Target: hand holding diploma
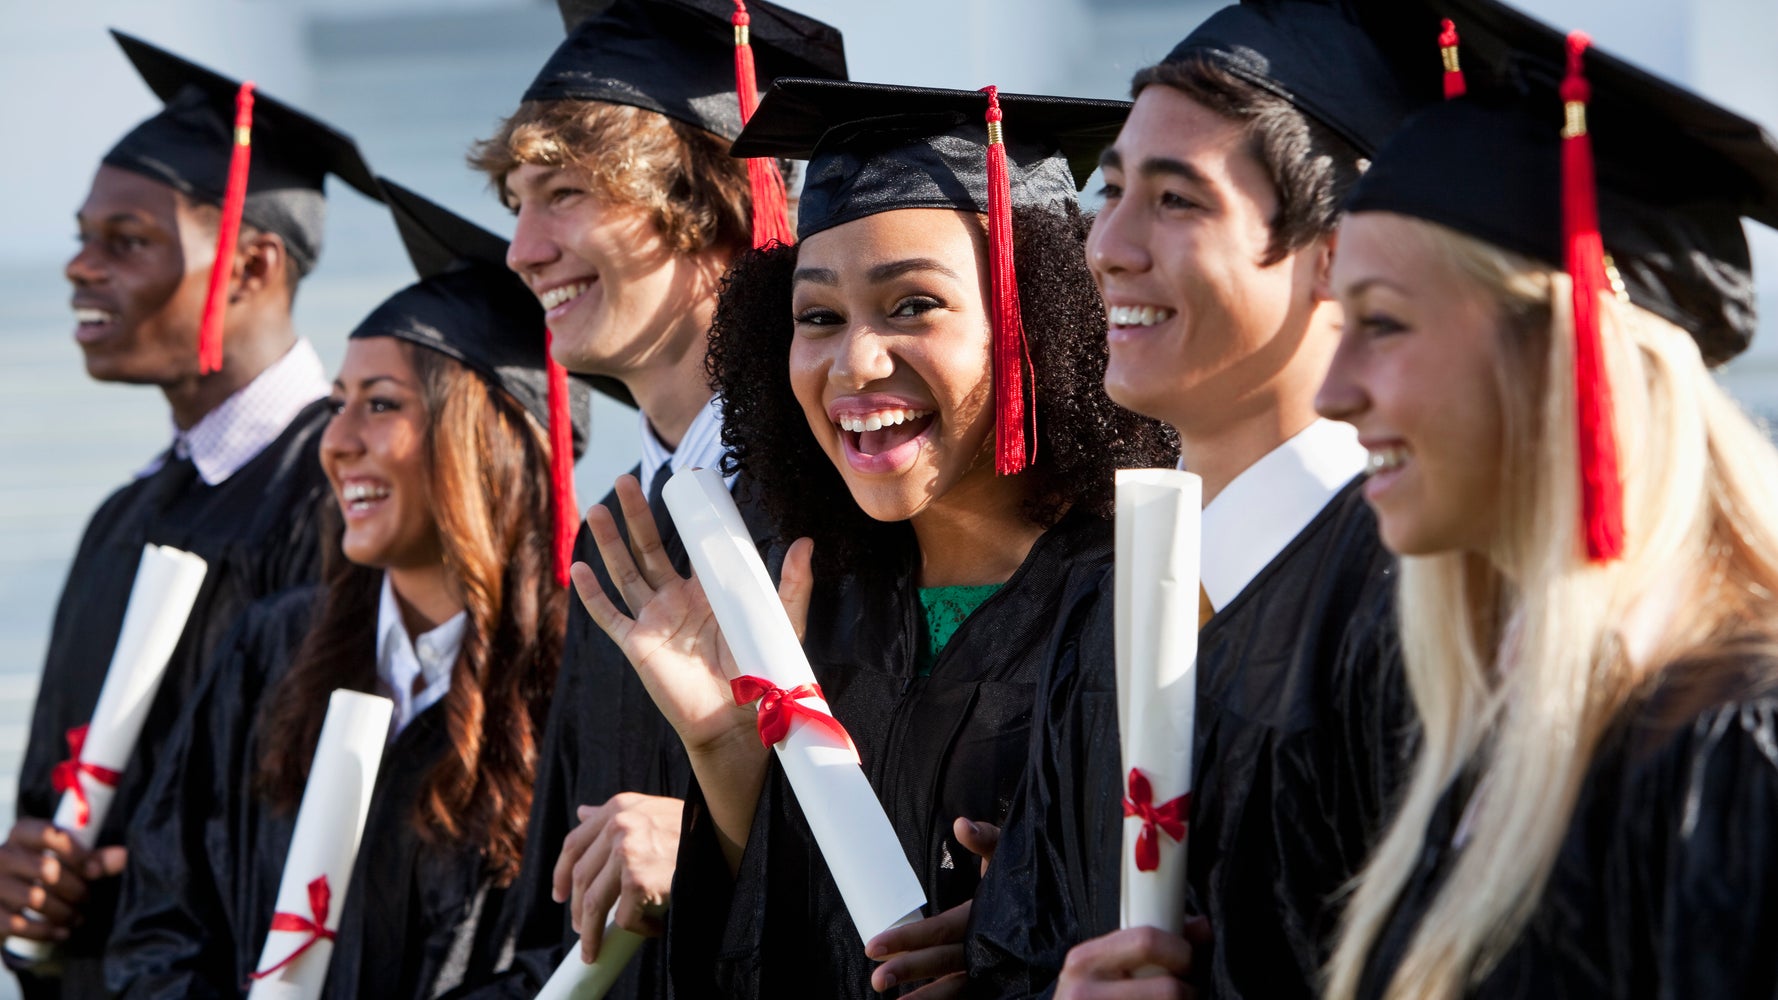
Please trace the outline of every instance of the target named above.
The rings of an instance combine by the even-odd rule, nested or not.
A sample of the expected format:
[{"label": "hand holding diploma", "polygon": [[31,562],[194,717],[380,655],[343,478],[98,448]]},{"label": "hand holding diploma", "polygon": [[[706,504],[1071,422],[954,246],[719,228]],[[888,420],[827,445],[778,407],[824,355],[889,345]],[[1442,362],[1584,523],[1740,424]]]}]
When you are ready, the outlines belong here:
[{"label": "hand holding diploma", "polygon": [[[208,570],[204,559],[190,553],[152,544],[144,547],[111,661],[90,723],[68,732],[69,757],[53,771],[54,787],[62,793],[51,830],[39,821],[25,820],[16,825],[0,858],[0,904],[9,909],[7,950],[21,959],[40,960],[50,953],[42,941],[59,940],[86,894],[85,881],[121,872],[126,856],[120,847],[92,854],[118,785],[135,752],[137,741]],[[57,926],[29,926],[46,918]]]},{"label": "hand holding diploma", "polygon": [[626,652],[655,699],[684,740],[733,867],[737,867],[765,771],[762,740],[773,745],[859,932],[868,937],[917,915],[925,900],[892,827],[858,765],[856,749],[833,720],[801,648],[797,627],[805,620],[812,583],[809,542],[800,540],[789,550],[777,594],[721,477],[706,469],[676,474],[664,494],[698,577],[687,582],[667,567],[638,486],[621,480],[618,491],[641,568],[631,561],[608,519],[595,509],[588,520],[618,589],[637,617],[621,616],[597,590],[590,572],[577,568],[575,580],[590,613]]}]

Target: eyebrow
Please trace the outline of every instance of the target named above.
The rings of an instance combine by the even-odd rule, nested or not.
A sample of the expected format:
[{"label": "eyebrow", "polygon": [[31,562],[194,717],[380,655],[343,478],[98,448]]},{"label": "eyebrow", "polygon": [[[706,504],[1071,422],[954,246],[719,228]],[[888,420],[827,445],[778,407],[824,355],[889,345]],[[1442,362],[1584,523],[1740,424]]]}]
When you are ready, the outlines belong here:
[{"label": "eyebrow", "polygon": [[[379,382],[386,381],[400,387],[404,384],[394,375],[373,375],[360,380],[358,386],[361,392]],[[335,388],[343,389],[348,388],[342,379],[337,378],[332,382]]]},{"label": "eyebrow", "polygon": [[[963,280],[954,270],[935,259],[929,258],[909,258],[876,265],[865,273],[866,281],[873,284],[881,284],[911,273],[929,272],[939,274],[956,281]],[[834,270],[823,268],[798,268],[793,274],[793,282],[805,282],[827,286],[833,286],[839,283],[838,275]]]},{"label": "eyebrow", "polygon": [[[1167,176],[1180,178],[1203,187],[1214,187],[1209,178],[1197,167],[1186,161],[1171,157],[1150,157],[1141,161],[1137,171],[1146,177]],[[1123,156],[1115,147],[1108,147],[1100,154],[1099,167],[1124,170]]]},{"label": "eyebrow", "polygon": [[820,268],[798,268],[793,273],[793,283],[801,283],[805,282],[827,286],[833,286],[838,284],[837,273],[830,269]]},{"label": "eyebrow", "polygon": [[1381,276],[1370,276],[1352,283],[1343,290],[1343,297],[1359,297],[1375,287],[1387,288],[1405,297],[1411,297],[1411,292],[1406,288]]},{"label": "eyebrow", "polygon": [[[552,167],[534,175],[523,187],[535,189],[545,186],[562,173],[562,167]],[[516,198],[511,179],[510,171],[507,176],[502,178],[500,190],[502,200],[511,208]]]}]

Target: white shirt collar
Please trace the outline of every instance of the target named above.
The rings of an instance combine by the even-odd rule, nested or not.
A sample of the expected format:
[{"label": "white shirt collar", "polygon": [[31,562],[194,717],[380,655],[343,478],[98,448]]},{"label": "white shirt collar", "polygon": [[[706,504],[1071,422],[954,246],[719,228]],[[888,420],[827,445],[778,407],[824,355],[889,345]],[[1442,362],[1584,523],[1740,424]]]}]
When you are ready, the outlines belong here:
[{"label": "white shirt collar", "polygon": [[[202,481],[213,487],[227,480],[278,438],[302,410],[330,391],[322,362],[311,343],[300,338],[286,354],[183,432],[176,428],[172,452],[181,457],[189,455]],[[158,460],[142,473],[152,473],[163,463]]]},{"label": "white shirt collar", "polygon": [[[643,491],[647,493],[660,469],[666,465],[673,475],[690,468],[720,469],[726,450],[722,442],[722,426],[723,416],[720,398],[713,396],[707,405],[700,410],[686,431],[676,449],[670,449],[657,438],[645,415],[639,415],[642,438],[640,480]],[[732,489],[735,476],[725,476],[725,480]]]},{"label": "white shirt collar", "polygon": [[391,742],[414,718],[437,702],[449,691],[452,674],[467,625],[467,612],[461,612],[415,639],[410,639],[389,577],[385,572],[379,605],[377,635],[377,674],[381,691],[395,702],[389,737]]},{"label": "white shirt collar", "polygon": [[1343,422],[1318,419],[1235,477],[1203,511],[1201,580],[1214,610],[1226,607],[1305,528],[1347,482],[1363,470],[1367,451],[1359,444],[1355,428]]}]

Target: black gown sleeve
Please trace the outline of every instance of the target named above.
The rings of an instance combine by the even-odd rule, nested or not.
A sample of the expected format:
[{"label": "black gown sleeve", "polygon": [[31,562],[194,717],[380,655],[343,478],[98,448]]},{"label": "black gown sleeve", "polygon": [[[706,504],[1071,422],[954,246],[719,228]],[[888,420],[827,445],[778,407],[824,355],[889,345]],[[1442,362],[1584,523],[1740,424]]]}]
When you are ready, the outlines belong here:
[{"label": "black gown sleeve", "polygon": [[[1633,767],[1618,805],[1615,830],[1605,857],[1606,902],[1600,911],[1608,923],[1606,960],[1619,972],[1619,987],[1663,1000],[1702,997],[1778,997],[1778,852],[1778,699],[1766,698],[1723,705],[1696,718],[1687,737],[1645,764]],[[1647,970],[1647,979],[1640,983],[1624,974]]]},{"label": "black gown sleeve", "polygon": [[[254,836],[241,791],[249,786],[254,763],[248,742],[266,671],[265,648],[280,619],[294,612],[306,622],[311,591],[304,589],[279,613],[277,600],[252,607],[219,649],[219,668],[209,672],[170,736],[169,743],[130,828],[131,857],[124,874],[117,922],[106,950],[105,969],[108,986],[130,1000],[238,996],[251,970],[250,944],[236,938],[244,916],[236,912],[239,881],[255,879]],[[287,652],[289,640],[275,643]]]},{"label": "black gown sleeve", "polygon": [[1083,631],[1077,655],[1059,661],[1040,686],[1025,778],[1015,796],[996,851],[975,897],[966,948],[972,997],[1049,996],[1070,947],[1118,928],[1119,853],[1122,833],[1120,786],[1121,753],[1117,714],[1110,600],[1104,602]]}]

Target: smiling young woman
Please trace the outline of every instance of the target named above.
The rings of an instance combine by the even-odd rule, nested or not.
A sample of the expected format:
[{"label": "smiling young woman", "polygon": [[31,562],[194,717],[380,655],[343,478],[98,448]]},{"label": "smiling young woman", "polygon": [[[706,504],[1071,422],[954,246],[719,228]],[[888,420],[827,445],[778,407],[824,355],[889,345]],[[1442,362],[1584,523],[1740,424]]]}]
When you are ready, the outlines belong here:
[{"label": "smiling young woman", "polygon": [[[724,405],[732,464],[757,491],[781,540],[801,539],[778,553],[794,618],[806,607],[805,649],[835,715],[848,729],[931,904],[927,927],[942,944],[911,963],[872,968],[899,945],[864,946],[810,837],[798,804],[717,670],[720,640],[669,653],[651,644],[696,586],[643,555],[650,592],[624,591],[635,622],[583,586],[589,609],[623,646],[686,746],[696,779],[681,847],[669,941],[681,995],[864,997],[961,968],[961,934],[987,842],[966,820],[1000,823],[1025,759],[1033,696],[1040,675],[1083,657],[1110,657],[1110,523],[1115,468],[1168,464],[1177,445],[1161,425],[1118,408],[1104,395],[1104,315],[1086,266],[1075,191],[1092,164],[1064,135],[1099,143],[1125,113],[1122,103],[999,96],[1011,182],[1010,233],[992,224],[986,93],[782,80],[766,97],[735,153],[809,158],[796,244],[747,253],[727,276],[712,329],[710,374]],[[1023,379],[1030,464],[1016,475],[997,472],[1008,397],[995,393],[1010,327],[999,303],[1017,297],[1030,364]],[[601,513],[591,520],[615,579],[628,559]],[[1017,279],[992,272],[996,237],[1010,241]]]},{"label": "smiling young woman", "polygon": [[1389,831],[1359,878],[1328,973],[1328,997],[1411,998],[1554,996],[1672,997],[1772,995],[1778,976],[1773,950],[1778,786],[1778,452],[1718,386],[1706,367],[1744,349],[1753,331],[1752,274],[1741,216],[1778,224],[1778,145],[1758,126],[1504,7],[1476,0],[1462,36],[1502,65],[1467,60],[1470,95],[1417,117],[1384,148],[1351,197],[1332,279],[1348,319],[1319,402],[1323,413],[1355,424],[1372,457],[1366,492],[1386,544],[1402,555],[1398,607],[1404,658],[1419,728],[1417,760]]},{"label": "smiling young woman", "polygon": [[[559,658],[567,604],[554,560],[547,364],[540,309],[502,263],[505,243],[391,183],[385,186],[422,280],[384,302],[353,332],[334,388],[320,458],[332,491],[323,581],[250,607],[226,648],[229,659],[196,694],[182,744],[157,777],[109,952],[110,979],[130,996],[232,995],[255,969],[270,924],[284,860],[331,693],[341,688],[382,693],[395,701],[391,732],[354,875],[347,886],[328,974],[329,991],[341,996],[428,997],[491,974],[501,947],[495,927],[499,900],[518,872],[544,714]],[[586,387],[574,387],[569,410],[585,414]]]}]

